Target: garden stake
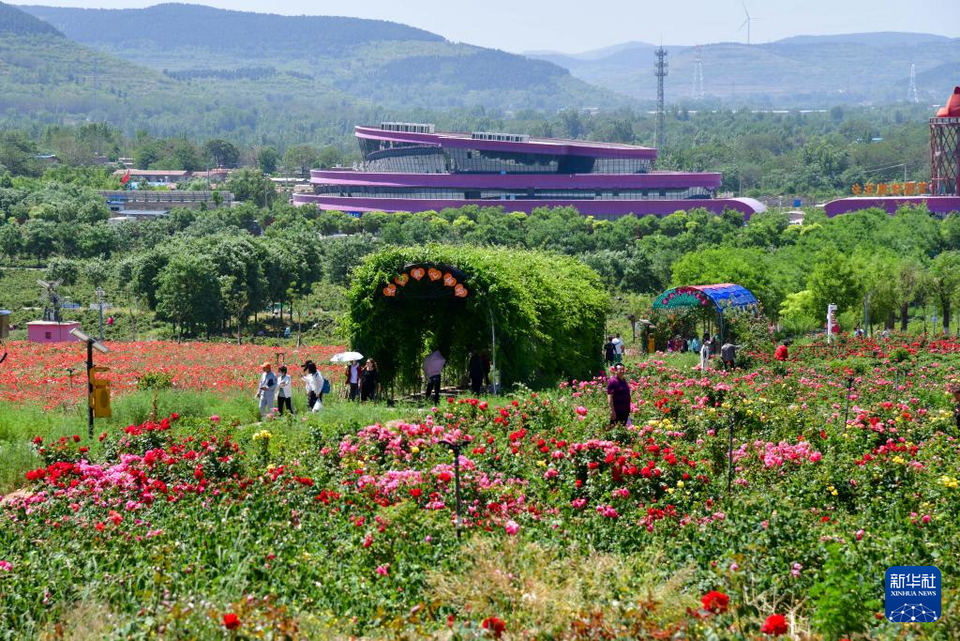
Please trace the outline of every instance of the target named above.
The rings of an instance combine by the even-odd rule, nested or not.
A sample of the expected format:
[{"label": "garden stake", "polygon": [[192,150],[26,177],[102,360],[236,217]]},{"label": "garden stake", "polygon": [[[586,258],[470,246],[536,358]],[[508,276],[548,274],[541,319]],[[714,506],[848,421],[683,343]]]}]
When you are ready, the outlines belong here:
[{"label": "garden stake", "polygon": [[843,427],[846,429],[849,411],[849,407],[850,395],[854,379],[853,377],[848,377],[847,382],[847,388],[845,408],[845,415]]},{"label": "garden stake", "polygon": [[453,450],[454,454],[455,486],[456,508],[456,533],[458,541],[461,539],[461,508],[460,469],[459,459],[462,445],[459,441],[455,443],[444,440],[443,443],[447,445]]}]

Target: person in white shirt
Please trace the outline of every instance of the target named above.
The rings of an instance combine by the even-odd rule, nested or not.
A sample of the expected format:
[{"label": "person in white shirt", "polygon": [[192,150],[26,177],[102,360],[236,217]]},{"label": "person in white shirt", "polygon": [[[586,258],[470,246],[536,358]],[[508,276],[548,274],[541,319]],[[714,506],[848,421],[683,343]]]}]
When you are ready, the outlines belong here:
[{"label": "person in white shirt", "polygon": [[701,371],[706,371],[709,367],[709,363],[712,351],[712,343],[710,339],[705,339],[700,348],[700,367]]},{"label": "person in white shirt", "polygon": [[618,364],[623,362],[623,357],[624,353],[625,345],[623,341],[620,336],[620,333],[616,333],[615,337],[611,341],[614,347],[614,364]]},{"label": "person in white shirt", "polygon": [[323,407],[322,403],[323,391],[325,380],[313,361],[308,360],[303,366],[303,370],[307,373],[304,377],[305,386],[307,394],[308,410],[313,412],[317,412]]},{"label": "person in white shirt", "polygon": [[349,400],[358,400],[360,376],[360,367],[357,361],[351,361],[347,366],[345,372],[346,381],[349,385]]},{"label": "person in white shirt", "polygon": [[278,370],[279,374],[278,379],[278,391],[277,406],[279,414],[283,415],[285,406],[291,414],[294,414],[292,403],[292,380],[288,373],[286,366],[280,366]]}]

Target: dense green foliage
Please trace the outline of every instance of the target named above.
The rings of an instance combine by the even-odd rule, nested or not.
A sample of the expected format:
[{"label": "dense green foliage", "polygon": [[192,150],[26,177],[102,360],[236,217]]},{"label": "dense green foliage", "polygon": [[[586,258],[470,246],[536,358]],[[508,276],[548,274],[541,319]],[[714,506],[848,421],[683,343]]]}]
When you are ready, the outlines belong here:
[{"label": "dense green foliage", "polygon": [[[601,366],[598,345],[602,342],[607,300],[598,277],[581,263],[559,255],[537,252],[457,246],[430,245],[403,249],[388,248],[370,256],[354,271],[346,329],[354,347],[377,361],[385,382],[415,383],[424,355],[438,348],[457,372],[463,372],[471,353],[486,348],[491,354],[496,340],[495,360],[504,386],[520,383],[541,386],[572,377],[588,377]],[[406,299],[402,290],[394,297],[385,296],[382,291],[404,273],[410,274],[408,265],[435,265],[441,269],[453,267],[463,271],[469,296],[457,298],[450,287],[432,299]],[[406,288],[426,286],[412,281]]]}]

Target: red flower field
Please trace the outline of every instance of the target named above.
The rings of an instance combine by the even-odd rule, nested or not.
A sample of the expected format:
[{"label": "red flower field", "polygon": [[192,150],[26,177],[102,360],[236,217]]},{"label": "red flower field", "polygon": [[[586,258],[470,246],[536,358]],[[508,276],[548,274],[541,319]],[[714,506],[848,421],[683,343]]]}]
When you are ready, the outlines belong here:
[{"label": "red flower field", "polygon": [[[111,381],[114,395],[136,390],[138,378],[148,373],[163,373],[171,376],[174,388],[191,390],[236,391],[254,386],[261,363],[268,361],[276,363],[280,353],[287,364],[298,364],[309,359],[324,364],[323,373],[339,371],[339,367],[328,363],[329,357],[342,349],[336,346],[304,346],[298,349],[282,347],[217,343],[180,343],[163,341],[110,343],[110,354],[95,353],[95,365],[111,368],[104,376]],[[85,398],[85,345],[78,343],[44,344],[15,341],[7,344],[9,356],[0,367],[0,402],[40,402],[47,408],[76,404]]]}]

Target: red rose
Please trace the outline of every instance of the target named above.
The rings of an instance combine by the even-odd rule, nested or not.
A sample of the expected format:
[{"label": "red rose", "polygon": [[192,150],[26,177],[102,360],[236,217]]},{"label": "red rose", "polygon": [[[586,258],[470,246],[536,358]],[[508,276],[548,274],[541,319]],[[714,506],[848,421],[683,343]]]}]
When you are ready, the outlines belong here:
[{"label": "red rose", "polygon": [[768,617],[761,628],[762,633],[775,636],[779,636],[788,633],[788,627],[785,618],[781,615],[775,614]]},{"label": "red rose", "polygon": [[41,437],[40,436],[36,436],[33,440],[33,443],[37,445],[41,445],[43,441]]},{"label": "red rose", "polygon": [[438,474],[438,479],[442,482],[446,483],[450,481],[451,480],[451,476],[449,472],[444,471]]},{"label": "red rose", "polygon": [[482,625],[483,628],[491,632],[495,638],[500,638],[505,630],[506,628],[504,621],[496,617],[489,617],[483,620]]},{"label": "red rose", "polygon": [[76,443],[80,442],[80,436],[78,435],[74,435],[73,437],[73,441]]},{"label": "red rose", "polygon": [[223,616],[223,625],[229,630],[233,630],[237,629],[240,625],[240,621],[238,617],[235,613],[228,613]]},{"label": "red rose", "polygon": [[710,591],[702,597],[702,603],[705,610],[717,614],[721,614],[727,611],[729,603],[729,596],[724,593],[717,591]]},{"label": "red rose", "polygon": [[419,498],[422,494],[422,490],[419,488],[414,487],[416,488],[411,488],[409,491],[410,496],[414,498]]}]

